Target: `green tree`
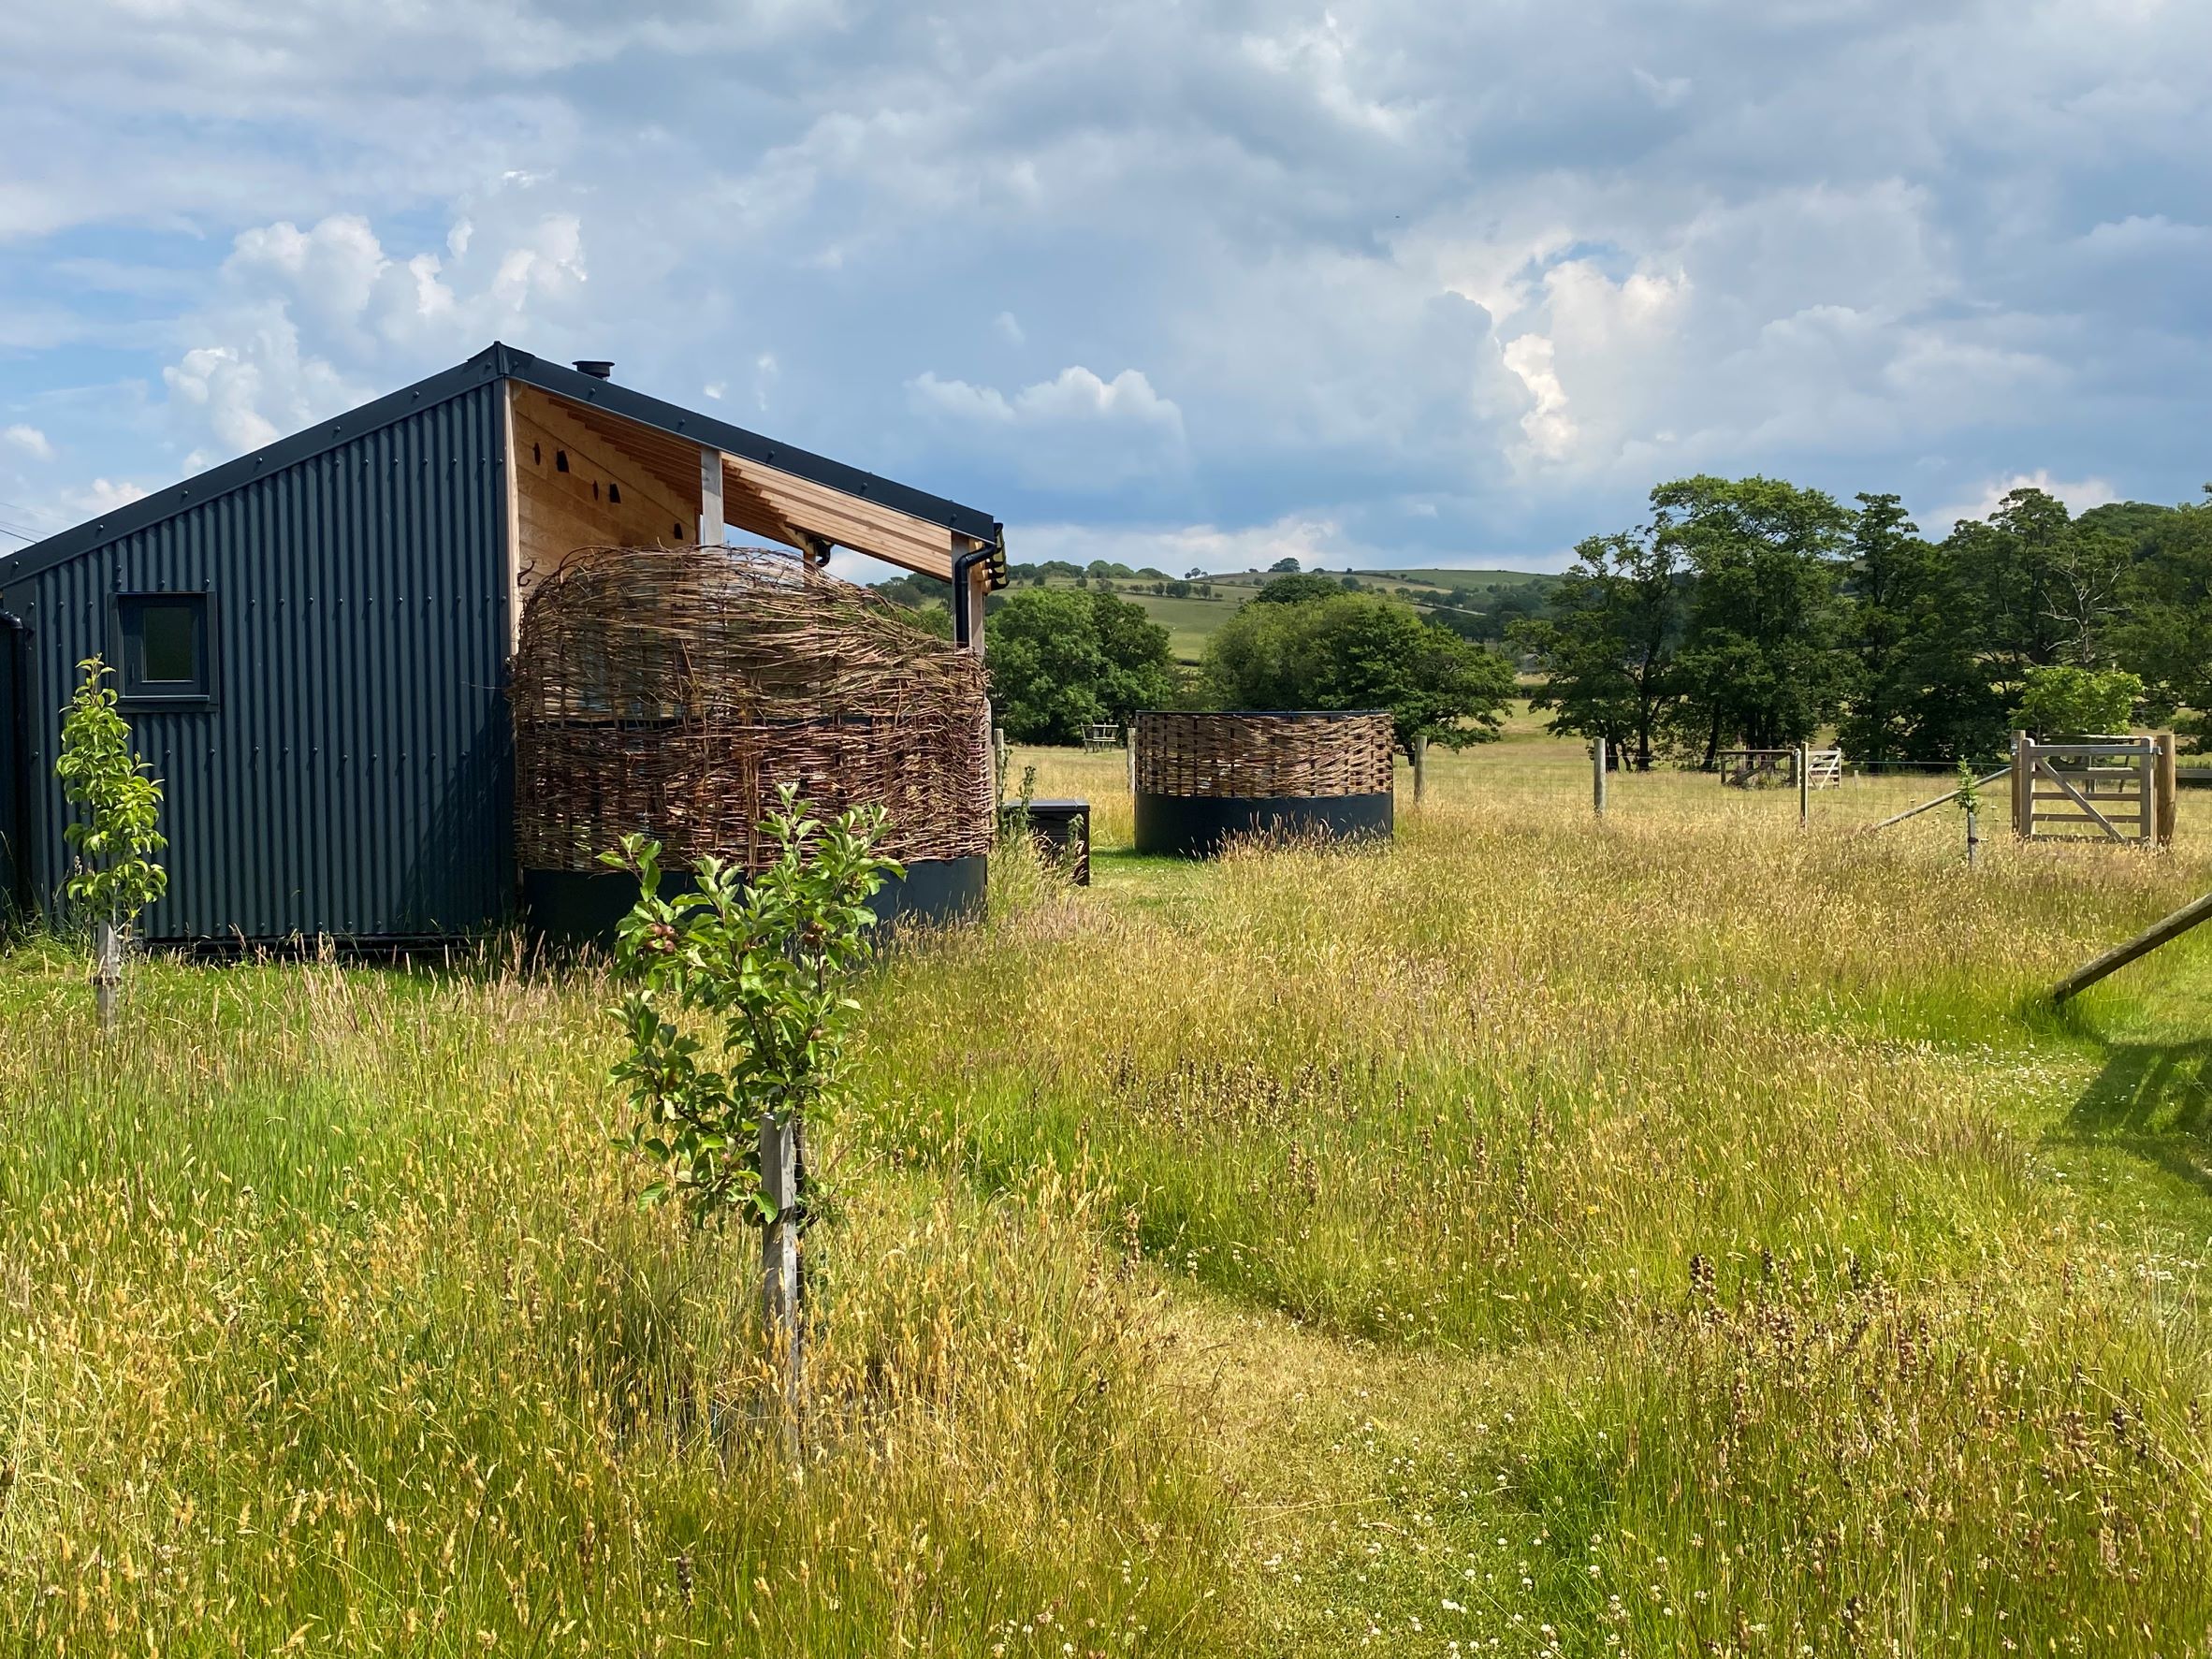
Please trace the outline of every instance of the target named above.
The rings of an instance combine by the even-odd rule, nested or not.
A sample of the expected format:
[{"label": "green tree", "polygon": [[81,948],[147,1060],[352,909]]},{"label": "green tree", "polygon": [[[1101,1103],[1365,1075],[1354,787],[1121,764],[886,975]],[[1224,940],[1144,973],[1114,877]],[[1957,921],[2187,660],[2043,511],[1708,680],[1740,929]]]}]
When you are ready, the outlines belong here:
[{"label": "green tree", "polygon": [[1652,491],[1654,537],[1674,548],[1695,577],[1675,671],[1681,694],[1674,723],[1682,744],[1710,766],[1717,750],[1729,743],[1774,749],[1806,741],[1836,709],[1845,684],[1838,645],[1842,618],[1838,580],[1852,516],[1826,493],[1759,476],[1737,480],[1699,476],[1660,486]]},{"label": "green tree", "polygon": [[814,1195],[805,1150],[808,1123],[844,1098],[847,1033],[858,1005],[851,993],[870,945],[870,897],[902,866],[874,851],[885,819],[883,808],[853,809],[824,824],[787,783],[764,825],[776,854],[757,875],[710,856],[697,862],[694,890],[663,897],[659,843],[633,835],[602,862],[636,876],[640,897],[618,925],[614,971],[624,991],[617,1014],[629,1042],[610,1075],[628,1096],[636,1117],[628,1142],[656,1171],[639,1202],[680,1201],[695,1225],[743,1214],[764,1229],[764,1307],[772,1346],[785,1371],[786,1433],[795,1454],[803,1375],[803,1283],[797,1253]]},{"label": "green tree", "polygon": [[1273,577],[1262,585],[1254,598],[1254,603],[1279,604],[1293,604],[1332,597],[1346,589],[1340,581],[1317,573],[1302,573],[1292,572]]},{"label": "green tree", "polygon": [[119,711],[117,692],[106,683],[111,672],[96,655],[78,664],[84,677],[63,714],[60,753],[55,769],[73,814],[64,832],[75,857],[64,892],[74,908],[92,923],[95,944],[93,976],[102,1025],[112,1024],[124,949],[140,911],[166,893],[167,872],[154,857],[168,845],[157,827],[164,789],[131,746],[130,729]]},{"label": "green tree", "polygon": [[[2145,679],[2147,713],[2158,720],[2171,719],[2178,709],[2193,710],[2177,723],[2205,746],[2206,711],[2212,711],[2212,501],[2176,508],[2141,509],[2134,520],[2136,556],[2122,583],[2123,614],[2111,632],[2117,662]],[[2083,517],[2084,523],[2110,510],[2102,508]]]},{"label": "green tree", "polygon": [[1247,708],[1389,709],[1399,746],[1409,754],[1421,736],[1455,748],[1497,736],[1500,714],[1515,690],[1511,667],[1503,658],[1423,621],[1408,605],[1374,596],[1338,592],[1326,598],[1288,604],[1247,604],[1229,619],[1209,640],[1204,669],[1207,689],[1224,706]]},{"label": "green tree", "polygon": [[1272,563],[1269,567],[1270,574],[1295,574],[1301,570],[1300,562],[1295,557],[1286,556]]},{"label": "green tree", "polygon": [[1978,648],[2002,698],[2015,699],[2024,691],[2029,669],[2061,664],[2094,667],[2108,665],[2131,558],[2129,545],[2121,536],[2070,519],[2065,503],[2037,488],[2013,490],[1986,521],[1963,520],[1945,544],[1973,613]]},{"label": "green tree", "polygon": [[1127,720],[1139,709],[1162,706],[1176,701],[1180,685],[1166,630],[1151,621],[1142,608],[1103,589],[1025,589],[1010,596],[985,631],[985,661],[996,718],[1011,738],[1020,742],[1075,743],[1091,722]]},{"label": "green tree", "polygon": [[1604,739],[1620,763],[1649,771],[1658,731],[1677,698],[1672,677],[1673,654],[1680,641],[1683,608],[1683,582],[1677,547],[1648,529],[1587,538],[1577,546],[1575,561],[1548,597],[1548,616],[1512,618],[1505,628],[1506,640],[1535,656],[1546,680],[1531,700],[1531,708],[1551,710],[1550,729],[1557,734]]},{"label": "green tree", "polygon": [[2140,677],[2124,670],[2093,670],[2059,664],[2028,670],[2024,693],[2013,716],[2017,727],[2039,738],[2126,734],[2131,729],[2135,705],[2142,699],[2145,688]]},{"label": "green tree", "polygon": [[1894,495],[1860,495],[1844,589],[1850,604],[1843,639],[1851,662],[1839,735],[1842,747],[1859,761],[1959,761],[2001,753],[2009,728],[2004,701],[1994,689],[1981,649],[1976,606],[1956,573],[1951,546],[1932,544],[1921,537]]}]

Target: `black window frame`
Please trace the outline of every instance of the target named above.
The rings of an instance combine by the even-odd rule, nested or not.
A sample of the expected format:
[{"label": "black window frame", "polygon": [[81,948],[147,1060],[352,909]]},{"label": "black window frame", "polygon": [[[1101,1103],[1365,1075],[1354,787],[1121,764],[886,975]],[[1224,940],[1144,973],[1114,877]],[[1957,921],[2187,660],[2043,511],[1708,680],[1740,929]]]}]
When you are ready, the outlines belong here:
[{"label": "black window frame", "polygon": [[[186,710],[211,708],[216,704],[218,639],[213,594],[205,589],[134,589],[115,592],[112,603],[110,660],[116,670],[120,707],[139,710]],[[144,678],[141,612],[150,605],[174,604],[188,601],[195,610],[197,675],[191,680],[154,681]]]}]

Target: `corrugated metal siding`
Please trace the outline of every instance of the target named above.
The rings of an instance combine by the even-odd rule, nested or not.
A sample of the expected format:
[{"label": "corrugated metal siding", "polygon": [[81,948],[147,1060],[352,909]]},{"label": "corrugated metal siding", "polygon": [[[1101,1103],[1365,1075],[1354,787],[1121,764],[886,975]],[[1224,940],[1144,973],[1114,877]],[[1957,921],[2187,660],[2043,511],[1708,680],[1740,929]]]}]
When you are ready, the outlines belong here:
[{"label": "corrugated metal siding", "polygon": [[18,749],[20,672],[18,654],[23,636],[17,629],[0,620],[0,937],[4,937],[16,918],[19,871],[23,870],[23,851],[18,843],[27,838],[21,829],[22,808],[28,804],[21,798],[23,758]]},{"label": "corrugated metal siding", "polygon": [[[510,727],[503,693],[507,636],[502,382],[492,382],[32,576],[7,596],[33,631],[35,777],[51,778],[58,718],[80,659],[97,650],[113,662],[112,595],[122,591],[205,589],[211,596],[218,699],[210,710],[129,712],[138,745],[167,787],[169,895],[144,918],[149,939],[411,938],[473,930],[499,920],[511,903]],[[39,837],[41,891],[59,885],[64,806],[51,790]]]}]

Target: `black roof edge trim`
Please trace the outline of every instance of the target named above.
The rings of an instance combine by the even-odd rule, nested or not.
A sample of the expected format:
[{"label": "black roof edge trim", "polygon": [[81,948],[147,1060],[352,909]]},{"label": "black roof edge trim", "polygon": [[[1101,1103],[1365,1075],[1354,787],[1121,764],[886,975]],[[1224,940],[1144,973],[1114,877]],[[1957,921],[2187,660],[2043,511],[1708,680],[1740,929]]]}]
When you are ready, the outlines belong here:
[{"label": "black roof edge trim", "polygon": [[662,430],[887,506],[983,543],[990,553],[994,589],[1008,585],[1002,527],[987,514],[772,440],[614,383],[601,381],[497,342],[462,363],[241,457],[0,558],[0,585],[34,575],[151,527],[193,505],[231,492],[274,472],[297,465],[481,386],[510,378]]}]

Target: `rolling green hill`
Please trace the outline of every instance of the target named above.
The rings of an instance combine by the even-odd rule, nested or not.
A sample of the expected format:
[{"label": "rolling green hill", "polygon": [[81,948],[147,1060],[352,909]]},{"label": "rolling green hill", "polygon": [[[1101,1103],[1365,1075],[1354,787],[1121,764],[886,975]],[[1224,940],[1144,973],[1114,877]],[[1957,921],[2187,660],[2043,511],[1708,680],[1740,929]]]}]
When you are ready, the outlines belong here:
[{"label": "rolling green hill", "polygon": [[[1174,658],[1187,665],[1199,662],[1211,633],[1275,574],[1249,571],[1175,581],[1173,587],[1208,589],[1179,594],[1155,593],[1153,576],[1092,578],[1090,586],[1105,585],[1120,596],[1141,605],[1154,620],[1168,630]],[[1361,590],[1397,597],[1425,611],[1450,609],[1460,618],[1484,614],[1534,588],[1540,595],[1559,581],[1557,575],[1494,569],[1404,568],[1398,569],[1312,573],[1341,580],[1349,576]],[[912,606],[945,605],[950,594],[947,585],[924,576],[910,575],[877,584],[878,590],[895,602]],[[1074,577],[1055,572],[1045,576],[1044,587],[1069,588]],[[1014,590],[1032,585],[1025,566],[1016,564]]]},{"label": "rolling green hill", "polygon": [[[1110,586],[1117,594],[1142,606],[1153,620],[1167,628],[1176,660],[1194,665],[1202,656],[1206,641],[1215,628],[1258,591],[1273,573],[1244,572],[1199,578],[1213,589],[1212,597],[1176,597],[1151,593],[1151,579],[1111,579]],[[1448,594],[1461,595],[1463,608],[1481,613],[1505,594],[1533,588],[1546,591],[1560,579],[1554,575],[1491,569],[1410,569],[1318,573],[1337,577],[1351,575],[1364,590],[1390,594],[1427,611]],[[1047,578],[1046,586],[1068,587],[1072,579],[1055,575]]]}]

